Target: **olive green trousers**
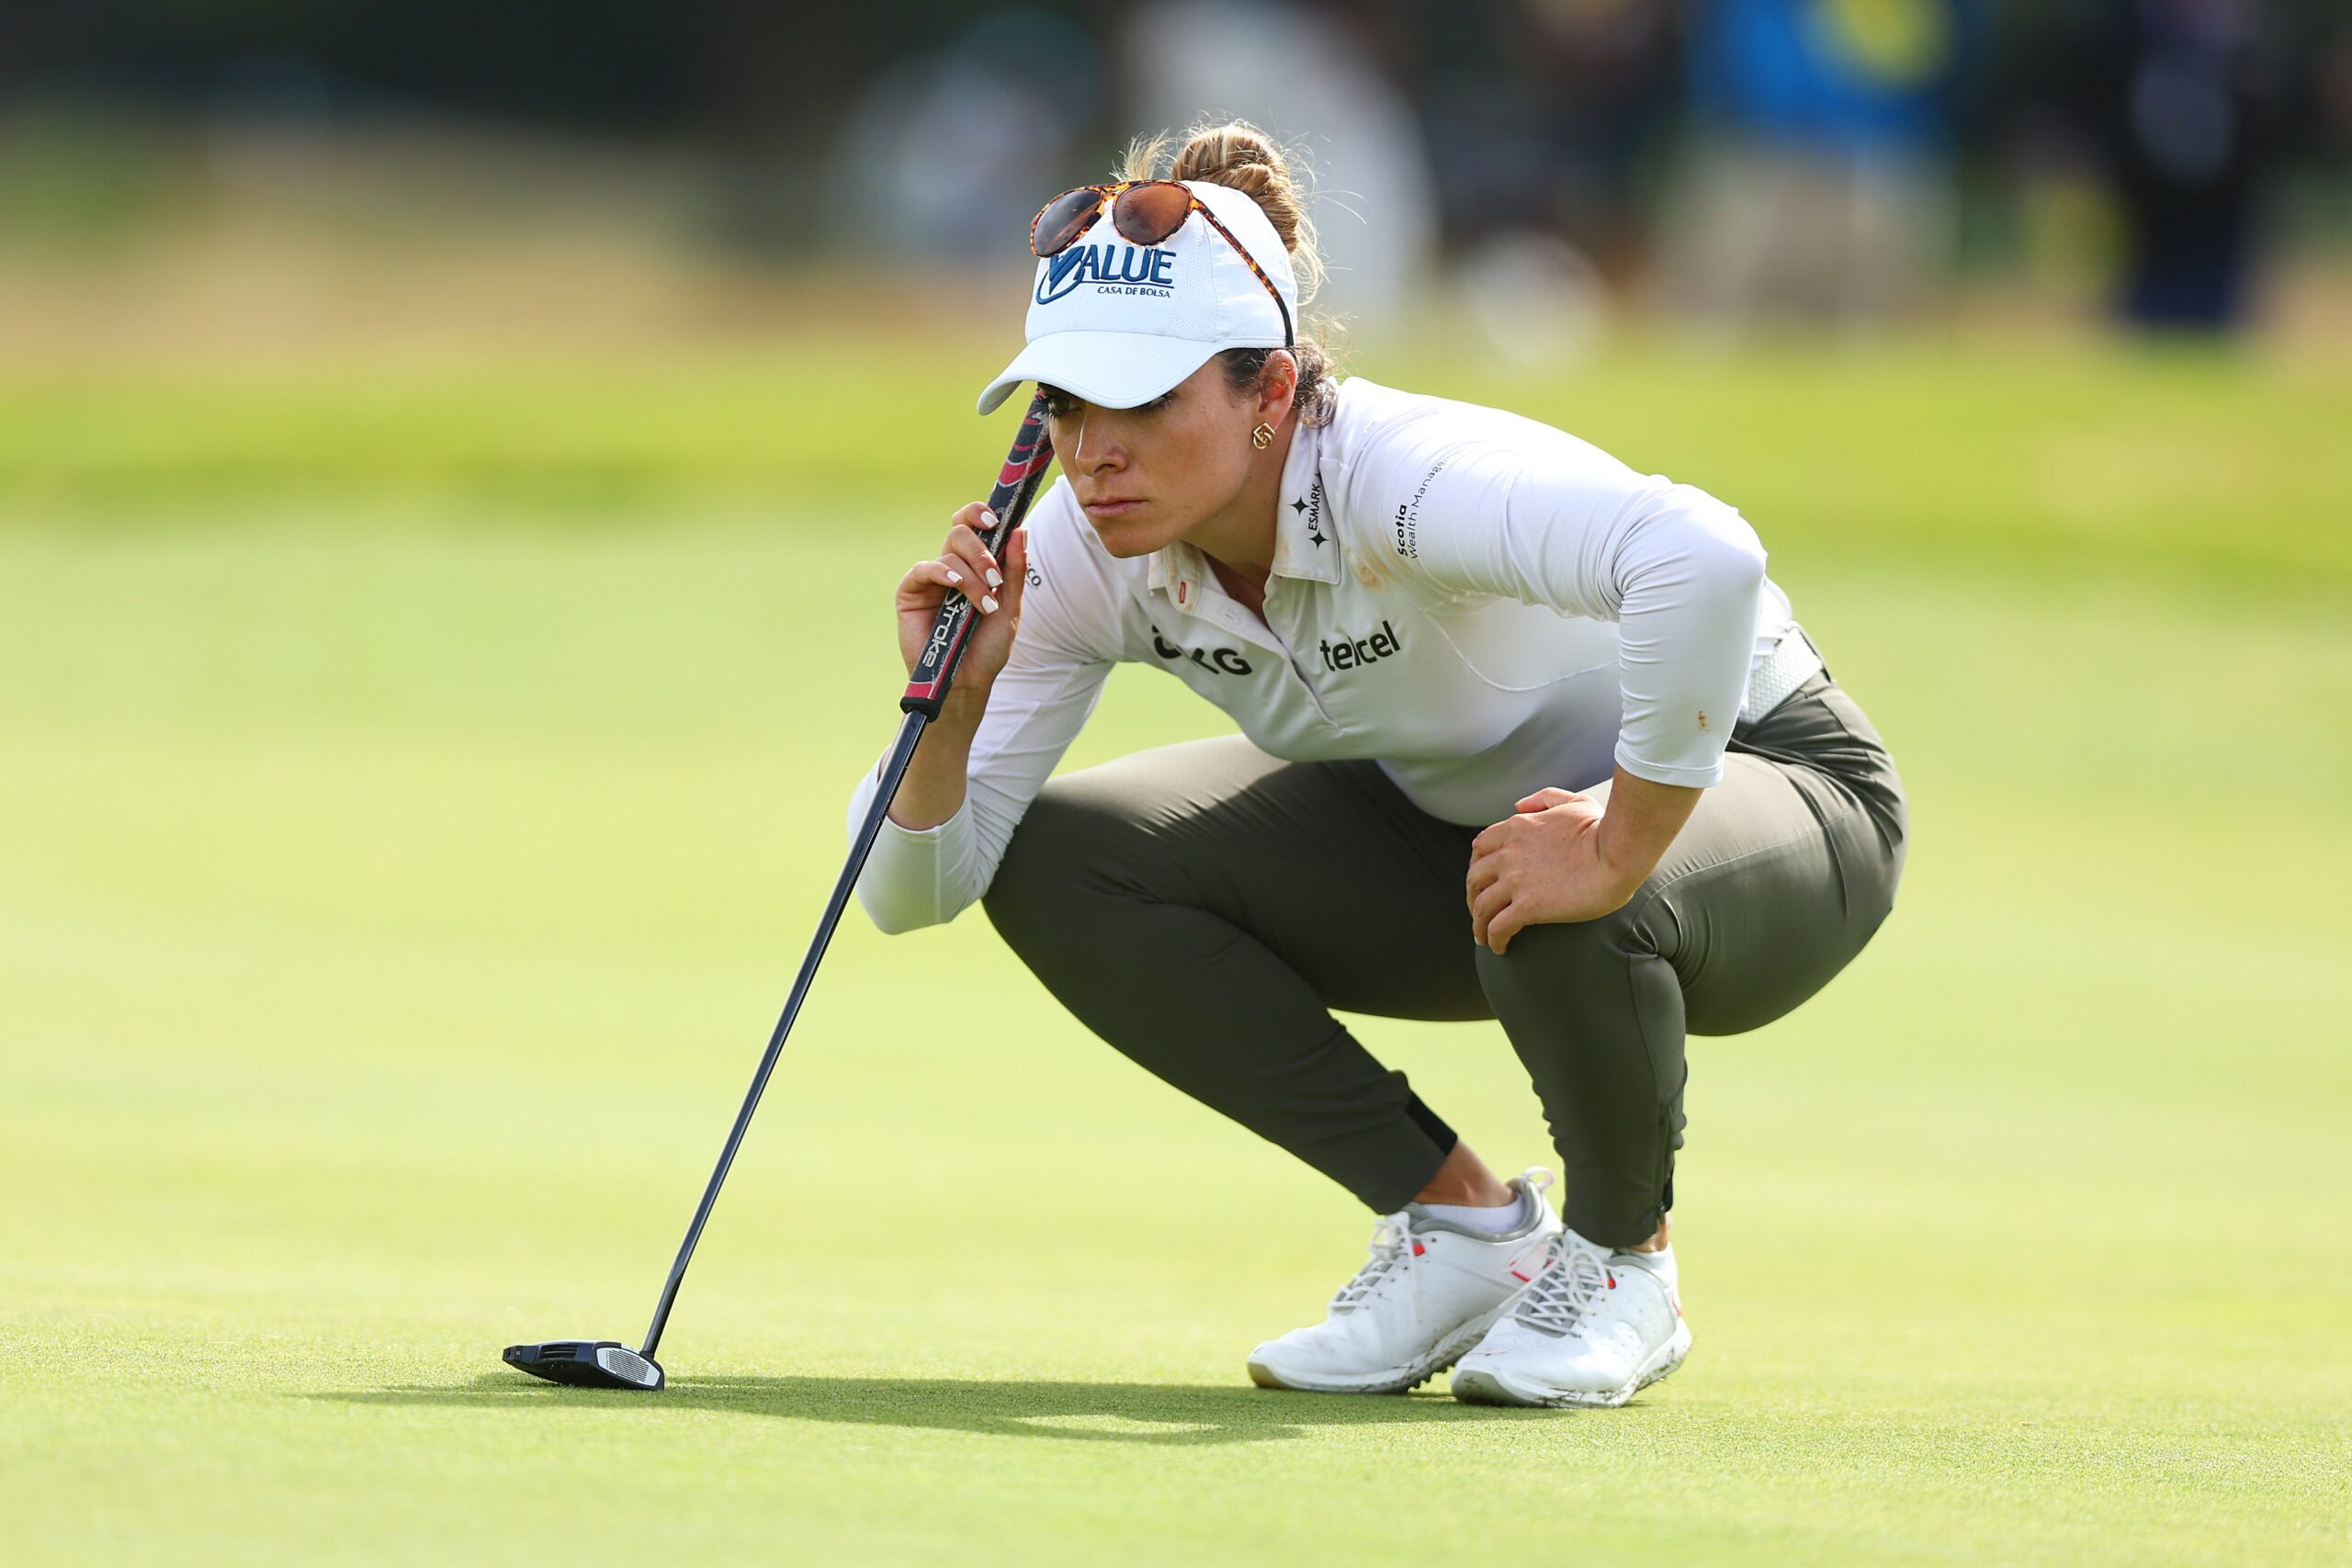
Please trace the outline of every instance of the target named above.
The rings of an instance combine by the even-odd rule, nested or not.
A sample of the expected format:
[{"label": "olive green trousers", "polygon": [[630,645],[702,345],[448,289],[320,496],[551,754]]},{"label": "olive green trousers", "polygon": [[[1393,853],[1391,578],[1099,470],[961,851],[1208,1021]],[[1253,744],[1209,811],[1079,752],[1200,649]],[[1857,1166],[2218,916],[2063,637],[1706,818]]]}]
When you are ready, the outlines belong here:
[{"label": "olive green trousers", "polygon": [[1464,886],[1475,828],[1442,821],[1413,807],[1374,761],[1283,762],[1238,736],[1169,746],[1053,779],[1025,812],[984,903],[1000,933],[1071,1013],[1143,1067],[1297,1156],[1383,1213],[1399,1209],[1429,1181],[1455,1143],[1453,1130],[1331,1014],[1499,1022],[1530,1077],[1564,1171],[1563,1218],[1589,1241],[1621,1247],[1649,1238],[1671,1203],[1675,1156],[1684,1141],[1685,1034],[1736,1034],[1778,1019],[1812,995],[1857,955],[1891,910],[1904,862],[1907,812],[1893,761],[1864,715],[1825,671],[1729,740],[1723,782],[1708,791],[1658,866],[1626,907],[1593,921],[1526,927],[1501,957],[1473,942]]}]

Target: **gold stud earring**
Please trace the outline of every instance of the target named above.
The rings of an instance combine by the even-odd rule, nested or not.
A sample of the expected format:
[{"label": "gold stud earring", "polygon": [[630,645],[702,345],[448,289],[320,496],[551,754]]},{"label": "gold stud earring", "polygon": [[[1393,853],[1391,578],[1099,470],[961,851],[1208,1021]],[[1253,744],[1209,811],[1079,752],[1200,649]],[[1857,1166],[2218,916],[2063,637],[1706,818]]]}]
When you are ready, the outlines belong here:
[{"label": "gold stud earring", "polygon": [[1261,422],[1251,432],[1252,446],[1259,450],[1264,450],[1270,447],[1275,436],[1275,429],[1269,423]]}]

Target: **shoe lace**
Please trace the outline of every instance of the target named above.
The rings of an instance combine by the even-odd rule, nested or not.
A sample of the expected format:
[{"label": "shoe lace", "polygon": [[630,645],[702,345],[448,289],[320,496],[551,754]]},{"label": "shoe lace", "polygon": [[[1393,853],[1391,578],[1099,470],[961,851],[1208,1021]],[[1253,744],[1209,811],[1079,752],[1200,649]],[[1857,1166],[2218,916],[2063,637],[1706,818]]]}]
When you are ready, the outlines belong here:
[{"label": "shoe lace", "polygon": [[1419,1252],[1413,1240],[1408,1215],[1402,1212],[1383,1217],[1374,1224],[1366,1261],[1332,1299],[1331,1311],[1335,1314],[1349,1313],[1366,1303],[1392,1277],[1404,1276],[1411,1288],[1412,1309],[1417,1321],[1419,1314],[1419,1274],[1416,1260]]},{"label": "shoe lace", "polygon": [[1536,1329],[1557,1337],[1574,1334],[1585,1314],[1593,1307],[1609,1285],[1609,1270],[1598,1254],[1574,1242],[1571,1232],[1558,1232],[1547,1247],[1544,1262],[1513,1304],[1512,1316]]}]

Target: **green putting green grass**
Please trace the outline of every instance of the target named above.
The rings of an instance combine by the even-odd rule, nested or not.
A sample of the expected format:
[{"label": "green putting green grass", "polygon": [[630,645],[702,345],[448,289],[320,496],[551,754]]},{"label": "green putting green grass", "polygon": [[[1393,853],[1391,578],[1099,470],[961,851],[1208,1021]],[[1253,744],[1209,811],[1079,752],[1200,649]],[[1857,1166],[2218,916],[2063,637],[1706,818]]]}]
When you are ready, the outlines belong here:
[{"label": "green putting green grass", "polygon": [[[1369,1216],[1281,1155],[1147,1078],[1059,1013],[978,918],[896,940],[845,924],[717,1214],[662,1351],[674,1384],[659,1397],[556,1390],[501,1369],[502,1344],[571,1334],[634,1340],[842,853],[845,795],[896,725],[888,589],[993,469],[1012,424],[965,412],[1001,344],[842,343],[756,354],[536,366],[294,365],[212,378],[163,368],[0,373],[0,1562],[2342,1562],[2352,1549],[2352,377],[2335,367],[2096,349],[1622,356],[1571,378],[1502,379],[1436,355],[1362,356],[1368,375],[1528,410],[1742,504],[1832,666],[1885,731],[1911,786],[1917,836],[1901,907],[1870,952],[1821,998],[1756,1035],[1696,1043],[1677,1232],[1696,1351],[1623,1412],[1550,1414],[1257,1392],[1240,1364],[1256,1340],[1311,1317],[1359,1259]],[[1494,1029],[1369,1021],[1359,1031],[1498,1164],[1548,1160],[1532,1097]],[[1171,680],[1123,671],[1069,765],[1226,728]]]}]

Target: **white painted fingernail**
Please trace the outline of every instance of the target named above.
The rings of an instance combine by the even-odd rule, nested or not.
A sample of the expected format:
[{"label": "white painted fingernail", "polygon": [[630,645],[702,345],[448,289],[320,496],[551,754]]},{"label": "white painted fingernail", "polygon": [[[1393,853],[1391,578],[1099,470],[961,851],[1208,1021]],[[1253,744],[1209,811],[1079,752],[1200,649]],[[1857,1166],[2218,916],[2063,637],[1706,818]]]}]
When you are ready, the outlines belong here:
[{"label": "white painted fingernail", "polygon": [[950,570],[947,574],[947,581],[952,585],[961,585],[963,579],[959,573]]},{"label": "white painted fingernail", "polygon": [[981,602],[984,611],[993,614],[999,607],[998,601],[991,595],[984,595]]},{"label": "white painted fingernail", "polygon": [[992,510],[984,507],[980,515],[981,519],[988,528],[992,529],[998,525],[999,519]]},{"label": "white painted fingernail", "polygon": [[1001,588],[1003,581],[1001,573],[993,568],[989,568],[985,574],[986,581],[990,588]]}]

